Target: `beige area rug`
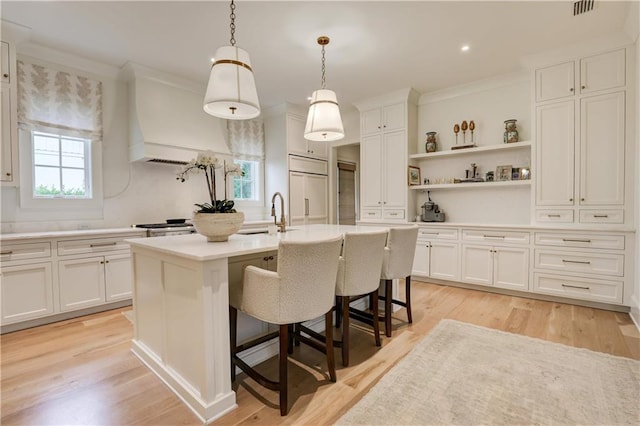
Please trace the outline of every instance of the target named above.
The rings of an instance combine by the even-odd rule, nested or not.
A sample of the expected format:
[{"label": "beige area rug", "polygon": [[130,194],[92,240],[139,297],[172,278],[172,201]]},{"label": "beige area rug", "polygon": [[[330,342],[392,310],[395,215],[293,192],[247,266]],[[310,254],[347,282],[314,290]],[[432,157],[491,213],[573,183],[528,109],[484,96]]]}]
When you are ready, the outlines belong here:
[{"label": "beige area rug", "polygon": [[640,425],[640,361],[590,351],[450,320],[442,320],[408,355],[395,366],[353,407],[338,421],[337,425],[430,425],[453,424],[464,425],[523,424]]},{"label": "beige area rug", "polygon": [[122,311],[122,315],[133,324],[134,318],[134,314],[132,310]]}]

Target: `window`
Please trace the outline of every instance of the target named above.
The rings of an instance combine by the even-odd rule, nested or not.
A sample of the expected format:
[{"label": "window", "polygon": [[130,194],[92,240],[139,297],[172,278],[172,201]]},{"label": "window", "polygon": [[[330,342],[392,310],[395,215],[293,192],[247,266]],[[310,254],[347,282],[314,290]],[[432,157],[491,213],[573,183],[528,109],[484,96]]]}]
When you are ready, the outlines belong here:
[{"label": "window", "polygon": [[18,59],[17,64],[18,115],[18,135],[20,166],[20,214],[24,220],[47,220],[98,219],[102,217],[102,138],[103,134],[102,115],[102,83],[98,80],[79,74],[63,66],[41,63],[37,60]]},{"label": "window", "polygon": [[33,150],[33,167],[34,171],[33,186],[33,196],[44,198],[91,198],[90,171],[90,140],[86,139],[68,137],[61,135],[33,132],[32,136]]},{"label": "window", "polygon": [[234,160],[234,163],[238,165],[242,171],[242,176],[234,176],[234,199],[238,201],[259,201],[260,199],[259,193],[260,185],[260,161],[244,160]]}]

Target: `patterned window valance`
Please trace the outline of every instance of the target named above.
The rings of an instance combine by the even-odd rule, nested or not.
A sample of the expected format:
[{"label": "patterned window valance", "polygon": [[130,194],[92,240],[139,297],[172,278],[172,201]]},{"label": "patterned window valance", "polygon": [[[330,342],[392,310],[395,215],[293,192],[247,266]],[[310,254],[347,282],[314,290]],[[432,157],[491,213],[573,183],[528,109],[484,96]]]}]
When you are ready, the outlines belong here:
[{"label": "patterned window valance", "polygon": [[17,61],[18,79],[18,122],[20,127],[29,130],[34,130],[57,133],[62,133],[66,135],[94,139],[102,139],[102,83],[85,77],[35,64],[22,61]]},{"label": "patterned window valance", "polygon": [[264,136],[264,125],[262,120],[227,120],[227,126],[229,138],[229,147],[234,157],[247,160],[264,159],[265,155],[264,151],[265,147]]}]

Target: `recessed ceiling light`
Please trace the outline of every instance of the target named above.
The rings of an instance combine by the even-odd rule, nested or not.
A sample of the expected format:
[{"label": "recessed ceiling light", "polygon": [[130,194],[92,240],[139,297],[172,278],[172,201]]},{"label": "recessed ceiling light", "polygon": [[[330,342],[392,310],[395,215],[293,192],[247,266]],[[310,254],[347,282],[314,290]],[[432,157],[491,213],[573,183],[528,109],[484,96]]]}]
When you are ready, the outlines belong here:
[{"label": "recessed ceiling light", "polygon": [[210,59],[213,64],[215,62],[215,58],[213,57]]},{"label": "recessed ceiling light", "polygon": [[465,44],[465,45],[462,46],[461,49],[462,52],[466,52],[470,50],[470,46]]}]

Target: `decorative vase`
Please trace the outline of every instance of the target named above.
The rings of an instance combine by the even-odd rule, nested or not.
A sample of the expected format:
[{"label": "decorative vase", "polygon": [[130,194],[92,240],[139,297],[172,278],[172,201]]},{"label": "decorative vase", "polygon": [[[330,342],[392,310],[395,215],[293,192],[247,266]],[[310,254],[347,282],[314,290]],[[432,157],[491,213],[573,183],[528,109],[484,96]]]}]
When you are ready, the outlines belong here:
[{"label": "decorative vase", "polygon": [[517,119],[510,119],[504,121],[505,125],[505,129],[503,141],[505,143],[511,143],[518,142],[519,138],[518,133],[516,126]]},{"label": "decorative vase", "polygon": [[426,135],[426,140],[425,151],[428,153],[432,152],[436,152],[437,148],[436,141],[436,136],[437,132],[427,132]]},{"label": "decorative vase", "polygon": [[228,241],[228,237],[232,234],[236,233],[241,227],[244,221],[244,212],[228,213],[209,213],[193,212],[192,218],[192,222],[197,232],[202,235],[207,237],[207,242],[223,242]]}]

